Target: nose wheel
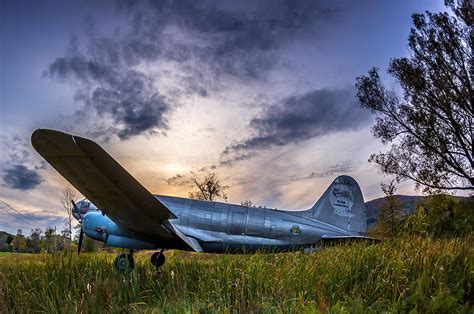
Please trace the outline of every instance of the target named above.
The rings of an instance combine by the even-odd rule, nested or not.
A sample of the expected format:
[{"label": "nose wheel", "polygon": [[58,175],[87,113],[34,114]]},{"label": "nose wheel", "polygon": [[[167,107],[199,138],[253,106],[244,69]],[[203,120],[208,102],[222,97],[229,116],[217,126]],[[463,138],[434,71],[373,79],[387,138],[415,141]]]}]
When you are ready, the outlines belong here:
[{"label": "nose wheel", "polygon": [[130,253],[122,253],[117,256],[114,262],[114,265],[117,271],[124,273],[130,272],[132,271],[134,267],[134,263],[133,252],[134,251],[130,250]]},{"label": "nose wheel", "polygon": [[151,257],[151,262],[154,267],[155,265],[156,270],[158,271],[159,268],[164,265],[165,261],[165,257],[163,253],[164,250],[159,251],[161,252],[155,252]]}]

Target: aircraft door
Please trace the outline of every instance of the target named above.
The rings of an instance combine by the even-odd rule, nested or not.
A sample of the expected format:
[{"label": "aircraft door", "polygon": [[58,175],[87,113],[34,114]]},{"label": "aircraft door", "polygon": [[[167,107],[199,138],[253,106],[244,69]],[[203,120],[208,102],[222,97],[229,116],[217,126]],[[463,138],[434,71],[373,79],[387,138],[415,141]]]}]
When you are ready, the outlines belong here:
[{"label": "aircraft door", "polygon": [[246,207],[236,206],[231,206],[229,210],[228,221],[228,234],[241,235],[245,233],[246,227],[247,209]]}]

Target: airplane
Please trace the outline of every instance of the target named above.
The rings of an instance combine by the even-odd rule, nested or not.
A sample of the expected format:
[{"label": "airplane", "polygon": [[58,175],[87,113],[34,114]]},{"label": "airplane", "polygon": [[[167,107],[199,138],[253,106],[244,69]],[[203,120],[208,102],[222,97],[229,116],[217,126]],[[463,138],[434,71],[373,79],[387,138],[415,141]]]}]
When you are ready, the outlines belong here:
[{"label": "airplane", "polygon": [[140,249],[157,250],[151,257],[151,262],[157,270],[165,263],[164,250],[176,249],[200,252],[223,253],[281,252],[305,249],[316,249],[321,243],[352,239],[372,239],[366,236],[366,212],[362,192],[354,178],[344,175],[337,177],[311,209],[296,211],[271,209],[161,195],[153,195],[131,175],[98,144],[89,139],[49,129],[37,129],[31,134],[32,147],[86,198],[76,203],[71,199],[73,216],[81,223],[78,251],[80,253],[84,234],[93,239],[104,242],[104,246],[130,249],[128,253],[122,253],[117,256],[114,262],[116,269],[122,272],[131,271],[134,266],[133,252]]}]

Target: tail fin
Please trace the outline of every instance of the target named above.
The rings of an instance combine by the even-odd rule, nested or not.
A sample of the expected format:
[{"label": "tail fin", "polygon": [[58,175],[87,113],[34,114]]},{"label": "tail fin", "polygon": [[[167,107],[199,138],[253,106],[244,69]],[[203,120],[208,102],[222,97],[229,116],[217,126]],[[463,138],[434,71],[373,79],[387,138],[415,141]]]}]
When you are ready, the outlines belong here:
[{"label": "tail fin", "polygon": [[355,179],[349,176],[338,176],[333,182],[313,207],[307,212],[314,218],[319,220],[360,235],[365,235],[367,220],[364,200],[360,188]]}]

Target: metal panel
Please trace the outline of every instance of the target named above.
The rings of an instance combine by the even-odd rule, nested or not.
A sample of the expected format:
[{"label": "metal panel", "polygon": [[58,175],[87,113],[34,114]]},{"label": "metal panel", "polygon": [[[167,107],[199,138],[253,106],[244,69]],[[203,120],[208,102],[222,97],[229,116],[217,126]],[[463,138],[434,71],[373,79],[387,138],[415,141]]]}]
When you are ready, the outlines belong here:
[{"label": "metal panel", "polygon": [[260,235],[264,233],[265,225],[265,217],[263,213],[259,213],[253,214],[250,210],[249,212],[247,226],[246,234],[251,235]]}]

